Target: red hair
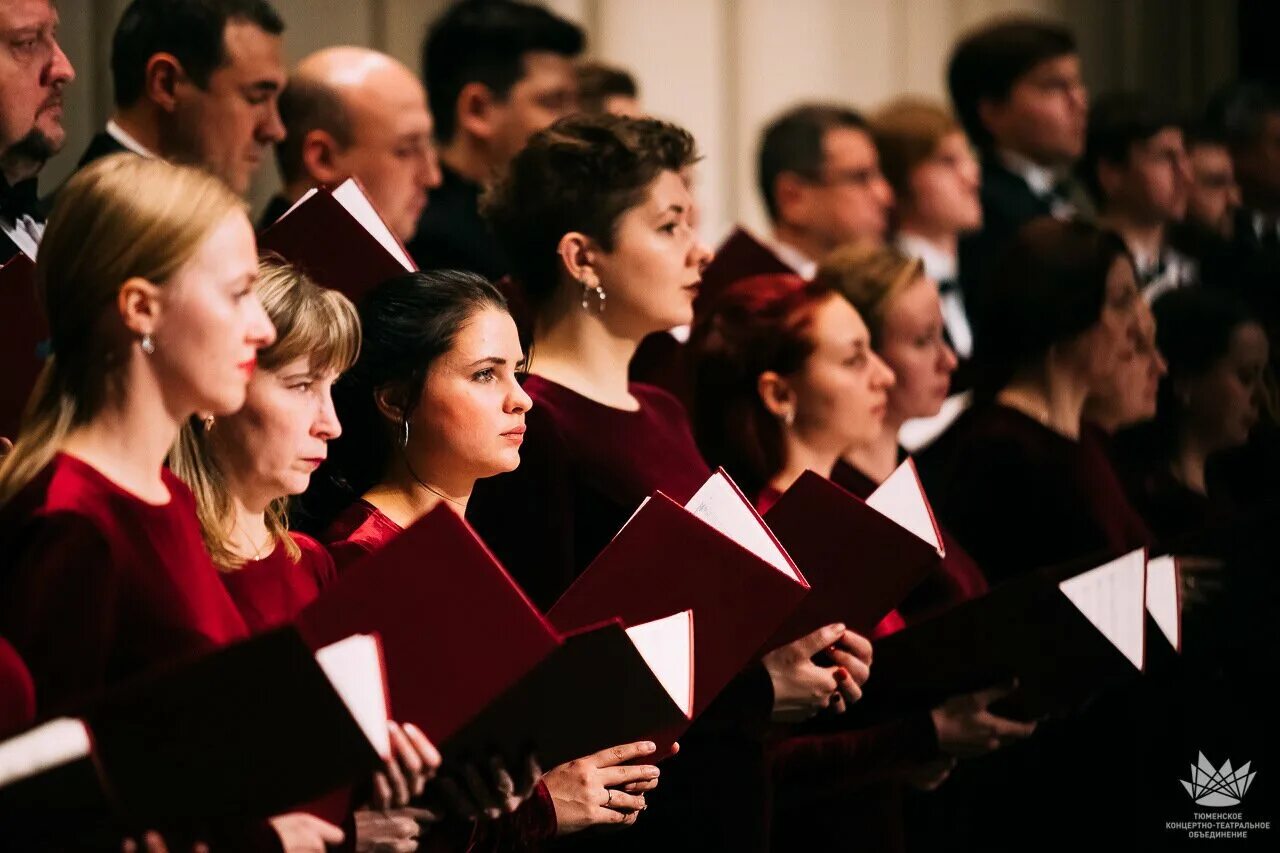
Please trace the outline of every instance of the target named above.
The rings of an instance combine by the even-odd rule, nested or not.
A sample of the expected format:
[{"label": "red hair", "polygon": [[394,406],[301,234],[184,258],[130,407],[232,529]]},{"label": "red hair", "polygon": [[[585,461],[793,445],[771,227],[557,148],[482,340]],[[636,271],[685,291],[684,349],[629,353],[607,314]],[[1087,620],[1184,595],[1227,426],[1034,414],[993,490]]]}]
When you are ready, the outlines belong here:
[{"label": "red hair", "polygon": [[700,448],[710,465],[724,467],[749,496],[758,493],[783,466],[782,428],[777,417],[765,407],[758,390],[758,377],[771,371],[785,377],[800,372],[815,345],[808,331],[815,309],[836,293],[825,285],[809,282],[794,274],[770,274],[739,280],[719,294],[710,308],[696,319],[689,343],[693,358],[695,387],[694,428]]}]

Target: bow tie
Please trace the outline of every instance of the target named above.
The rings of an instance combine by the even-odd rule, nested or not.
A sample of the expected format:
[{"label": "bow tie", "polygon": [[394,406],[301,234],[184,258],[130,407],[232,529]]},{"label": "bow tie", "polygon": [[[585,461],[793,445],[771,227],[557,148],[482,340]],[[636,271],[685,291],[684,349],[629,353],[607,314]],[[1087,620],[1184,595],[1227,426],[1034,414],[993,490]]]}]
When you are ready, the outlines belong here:
[{"label": "bow tie", "polygon": [[0,178],[0,215],[16,221],[25,215],[38,220],[38,195],[36,178],[32,178],[18,182],[15,186],[10,186],[4,179]]}]

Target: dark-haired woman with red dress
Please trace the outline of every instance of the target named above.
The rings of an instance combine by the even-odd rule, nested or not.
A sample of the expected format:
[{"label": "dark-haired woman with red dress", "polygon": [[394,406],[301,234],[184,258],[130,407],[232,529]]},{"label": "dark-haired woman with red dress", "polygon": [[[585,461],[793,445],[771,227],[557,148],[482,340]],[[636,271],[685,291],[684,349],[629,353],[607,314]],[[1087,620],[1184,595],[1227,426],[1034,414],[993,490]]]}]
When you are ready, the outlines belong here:
[{"label": "dark-haired woman with red dress", "polygon": [[[566,119],[533,137],[487,200],[486,213],[535,316],[526,392],[533,398],[521,467],[479,484],[467,512],[479,531],[540,607],[549,607],[620,529],[641,502],[658,488],[678,502],[687,501],[712,473],[698,451],[683,406],[663,390],[628,381],[629,362],[645,335],[689,323],[702,269],[710,256],[692,227],[694,201],[681,174],[697,157],[687,132],[658,120],[586,116]],[[663,786],[652,795],[648,815],[629,833],[583,839],[584,846],[605,849],[690,849],[750,851],[767,849],[768,791],[763,739],[773,715],[804,717],[852,696],[867,667],[846,649],[855,639],[836,625],[804,639],[826,645],[839,641],[838,666],[821,667],[783,647],[739,675],[683,737],[681,754],[663,764]]]}]

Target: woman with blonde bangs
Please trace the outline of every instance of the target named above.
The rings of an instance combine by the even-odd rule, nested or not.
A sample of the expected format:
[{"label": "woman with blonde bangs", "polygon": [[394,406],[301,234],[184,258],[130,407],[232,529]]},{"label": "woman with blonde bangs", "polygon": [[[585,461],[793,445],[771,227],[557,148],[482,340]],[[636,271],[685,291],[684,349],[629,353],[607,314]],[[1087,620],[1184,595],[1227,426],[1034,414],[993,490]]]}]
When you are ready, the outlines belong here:
[{"label": "woman with blonde bangs", "polygon": [[[56,713],[120,681],[156,670],[169,662],[243,637],[248,631],[204,549],[191,492],[164,465],[183,423],[198,411],[228,416],[243,405],[258,351],[272,343],[276,334],[253,289],[258,265],[253,232],[241,200],[202,171],[129,155],[104,158],[78,173],[60,192],[43,238],[36,275],[51,334],[52,354],[35,389],[13,449],[0,465],[0,590],[0,630],[30,668],[40,714]],[[308,815],[290,814],[262,824],[215,827],[204,841],[234,849],[317,850],[344,837],[339,829]],[[103,827],[44,827],[41,831],[97,835]]]},{"label": "woman with blonde bangs", "polygon": [[[871,439],[848,447],[832,473],[832,480],[864,499],[897,468],[907,455],[899,443],[899,433],[907,420],[937,416],[949,393],[951,377],[957,366],[956,355],[944,339],[938,284],[926,274],[923,262],[893,247],[849,246],[837,250],[820,265],[816,280],[844,295],[866,321],[873,349],[893,371],[897,381],[888,391],[885,416]],[[903,604],[900,613],[910,621],[985,592],[988,586],[978,566],[944,533],[947,554],[939,572],[922,583]]]}]

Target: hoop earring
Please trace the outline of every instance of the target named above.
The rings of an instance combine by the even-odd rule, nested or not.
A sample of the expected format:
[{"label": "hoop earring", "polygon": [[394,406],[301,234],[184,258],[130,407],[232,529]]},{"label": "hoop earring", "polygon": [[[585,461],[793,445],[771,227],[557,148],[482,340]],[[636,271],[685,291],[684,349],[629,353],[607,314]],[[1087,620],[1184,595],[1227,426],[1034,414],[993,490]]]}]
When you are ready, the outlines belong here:
[{"label": "hoop earring", "polygon": [[155,350],[154,340],[150,334],[144,334],[140,342],[140,347],[143,352],[148,355],[154,354]]},{"label": "hoop earring", "polygon": [[607,295],[604,289],[594,275],[586,275],[580,281],[582,287],[581,306],[584,311],[592,311],[591,300],[594,295],[595,303],[594,313],[603,314],[606,306]]},{"label": "hoop earring", "polygon": [[408,420],[404,419],[402,422],[403,430],[401,438],[401,445],[402,449],[407,449],[410,436],[410,426]]}]

